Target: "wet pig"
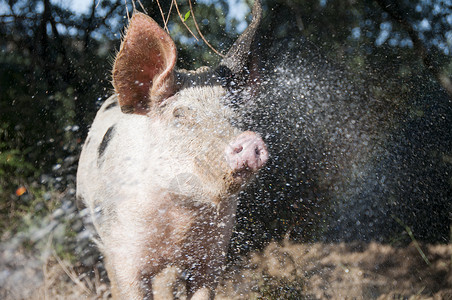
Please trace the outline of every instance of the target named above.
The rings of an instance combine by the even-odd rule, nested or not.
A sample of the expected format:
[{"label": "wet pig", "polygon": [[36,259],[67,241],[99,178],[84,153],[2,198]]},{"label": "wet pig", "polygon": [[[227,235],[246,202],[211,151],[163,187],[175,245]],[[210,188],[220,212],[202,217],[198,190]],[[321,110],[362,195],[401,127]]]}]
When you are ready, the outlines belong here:
[{"label": "wet pig", "polygon": [[250,64],[247,60],[261,14],[260,4],[257,0],[253,9],[253,21],[216,69],[204,67],[193,72],[175,69],[177,57],[175,44],[167,33],[150,17],[137,12],[133,15],[115,62],[113,72],[114,95],[105,102],[98,112],[89,133],[81,154],[77,178],[77,198],[89,211],[97,236],[96,241],[105,258],[105,264],[112,287],[113,297],[119,299],[172,299],[175,280],[185,280],[187,299],[213,299],[215,286],[221,274],[230,237],[234,226],[238,192],[268,160],[266,144],[256,132],[242,131],[233,124],[238,117],[227,101],[231,86],[231,80],[244,81],[250,72],[245,71]]}]

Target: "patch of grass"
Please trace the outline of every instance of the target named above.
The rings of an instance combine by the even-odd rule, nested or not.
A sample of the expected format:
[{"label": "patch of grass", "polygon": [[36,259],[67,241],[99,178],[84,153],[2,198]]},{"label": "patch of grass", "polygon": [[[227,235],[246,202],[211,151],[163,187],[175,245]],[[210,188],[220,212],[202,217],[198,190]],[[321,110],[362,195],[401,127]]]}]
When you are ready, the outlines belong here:
[{"label": "patch of grass", "polygon": [[14,194],[5,195],[5,193],[1,195],[2,199],[0,213],[1,217],[0,222],[0,233],[3,239],[16,233],[21,231],[25,231],[45,217],[49,215],[59,204],[59,196],[57,192],[49,191],[44,186],[24,185],[26,191],[24,194],[19,196]]}]

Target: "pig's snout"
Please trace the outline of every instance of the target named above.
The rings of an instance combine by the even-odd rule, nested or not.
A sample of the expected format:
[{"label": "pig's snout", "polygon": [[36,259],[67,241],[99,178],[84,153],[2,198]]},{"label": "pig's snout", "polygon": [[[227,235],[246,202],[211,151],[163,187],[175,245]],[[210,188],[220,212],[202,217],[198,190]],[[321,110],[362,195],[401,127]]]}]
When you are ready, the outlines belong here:
[{"label": "pig's snout", "polygon": [[264,166],[268,159],[268,152],[265,144],[261,137],[255,133],[250,131],[246,131],[241,134],[232,142],[227,146],[225,155],[228,164],[236,176],[242,177],[246,174],[253,173],[257,171]]}]

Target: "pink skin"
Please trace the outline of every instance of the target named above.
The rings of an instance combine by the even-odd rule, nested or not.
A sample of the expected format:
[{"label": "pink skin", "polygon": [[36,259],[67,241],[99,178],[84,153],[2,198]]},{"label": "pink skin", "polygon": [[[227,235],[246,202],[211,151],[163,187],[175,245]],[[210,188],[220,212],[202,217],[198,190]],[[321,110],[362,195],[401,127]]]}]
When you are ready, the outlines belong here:
[{"label": "pink skin", "polygon": [[264,142],[259,135],[250,131],[246,131],[241,134],[232,142],[226,147],[225,154],[226,160],[229,166],[238,177],[246,177],[251,174],[254,173],[264,166],[268,159],[269,155]]}]

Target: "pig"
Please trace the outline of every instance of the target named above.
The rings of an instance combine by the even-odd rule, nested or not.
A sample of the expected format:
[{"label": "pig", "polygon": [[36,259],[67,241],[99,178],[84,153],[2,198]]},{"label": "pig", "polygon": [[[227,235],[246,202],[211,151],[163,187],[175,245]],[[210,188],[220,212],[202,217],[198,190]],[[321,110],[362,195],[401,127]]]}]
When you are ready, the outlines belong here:
[{"label": "pig", "polygon": [[94,238],[102,254],[115,299],[172,299],[177,282],[185,281],[187,299],[213,299],[216,285],[224,268],[225,257],[235,221],[237,194],[265,164],[269,156],[265,143],[256,132],[240,130],[237,125],[237,111],[228,102],[228,95],[252,78],[250,52],[256,41],[257,28],[261,19],[261,5],[257,0],[253,7],[253,19],[250,25],[231,48],[217,68],[203,67],[195,71],[176,70],[176,47],[170,36],[153,20],[145,14],[134,12],[114,64],[113,73],[114,94],[99,109],[81,152],[77,175],[77,202],[87,209],[96,234]]}]

